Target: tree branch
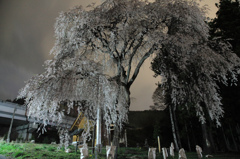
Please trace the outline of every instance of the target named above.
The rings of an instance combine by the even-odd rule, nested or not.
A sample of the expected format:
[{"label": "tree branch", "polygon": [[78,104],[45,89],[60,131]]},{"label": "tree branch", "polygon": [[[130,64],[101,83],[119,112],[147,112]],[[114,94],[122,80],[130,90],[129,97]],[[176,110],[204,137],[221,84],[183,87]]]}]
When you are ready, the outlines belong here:
[{"label": "tree branch", "polygon": [[149,51],[145,53],[145,54],[139,62],[136,68],[132,77],[127,84],[128,87],[130,88],[130,87],[135,80],[139,72],[140,68],[146,59],[152,54],[153,54],[154,50],[158,49],[157,48],[157,46],[158,45],[154,44],[153,45]]},{"label": "tree branch", "polygon": [[[129,60],[128,68],[127,75],[125,82],[127,83],[128,82],[131,70],[131,66],[133,58],[136,53],[138,49],[141,45],[143,41],[143,36],[142,34],[141,38],[140,38],[138,43],[134,48]],[[134,38],[133,43],[135,40]],[[133,44],[132,42],[131,45]]]}]

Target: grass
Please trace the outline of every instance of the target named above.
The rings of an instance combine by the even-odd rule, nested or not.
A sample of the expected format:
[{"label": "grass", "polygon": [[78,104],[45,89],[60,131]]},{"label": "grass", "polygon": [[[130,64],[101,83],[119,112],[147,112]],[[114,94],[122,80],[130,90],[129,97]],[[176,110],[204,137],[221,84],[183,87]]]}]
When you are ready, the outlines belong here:
[{"label": "grass", "polygon": [[1,142],[0,145],[0,154],[4,155],[7,157],[21,159],[46,159],[50,158],[65,159],[71,159],[80,158],[80,152],[76,153],[73,151],[75,153],[66,153],[63,148],[59,150],[57,149],[58,145],[43,144],[25,143],[9,143]]},{"label": "grass", "polygon": [[[4,155],[10,158],[25,159],[55,159],[53,158],[60,159],[73,159],[80,158],[80,152],[75,153],[75,148],[76,147],[72,146],[68,147],[73,151],[70,153],[66,153],[63,148],[59,150],[57,149],[58,145],[43,144],[25,143],[10,143],[0,142],[0,154]],[[120,148],[118,151],[118,159],[147,159],[148,157],[148,150],[145,148]],[[220,154],[215,154],[213,158],[210,159],[238,159],[240,158],[240,154],[224,153],[218,153]],[[106,159],[106,150],[103,148],[101,153],[98,154],[98,159]],[[197,159],[197,156],[195,152],[190,152],[188,153],[187,154],[187,158],[190,159]],[[89,159],[94,159],[96,155],[92,154],[92,149],[89,149]],[[158,159],[163,159],[162,154],[157,152],[156,157]],[[174,158],[168,157],[168,159],[178,159],[178,154],[176,153]]]}]

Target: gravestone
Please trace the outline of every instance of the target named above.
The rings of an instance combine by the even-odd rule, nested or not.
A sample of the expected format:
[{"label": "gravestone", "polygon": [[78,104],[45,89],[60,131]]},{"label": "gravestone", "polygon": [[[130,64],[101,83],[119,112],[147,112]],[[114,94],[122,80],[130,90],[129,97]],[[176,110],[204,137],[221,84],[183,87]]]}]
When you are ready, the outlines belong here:
[{"label": "gravestone", "polygon": [[156,159],[156,148],[149,148],[148,155],[148,159]]},{"label": "gravestone", "polygon": [[166,159],[168,157],[168,153],[166,148],[164,147],[162,148],[163,158]]},{"label": "gravestone", "polygon": [[171,142],[170,151],[170,156],[174,157],[174,146],[173,142]]},{"label": "gravestone", "polygon": [[106,147],[106,151],[107,159],[114,159],[115,154],[116,146],[109,146],[107,145]]},{"label": "gravestone", "polygon": [[72,152],[70,148],[69,148],[64,151],[67,153],[71,153]]},{"label": "gravestone", "polygon": [[185,152],[185,151],[182,147],[179,151],[179,159],[187,159]]},{"label": "gravestone", "polygon": [[87,159],[88,157],[88,149],[87,144],[84,144],[82,148],[80,148],[80,152],[81,154],[80,159]]},{"label": "gravestone", "polygon": [[213,155],[207,155],[204,157],[209,158],[213,158]]},{"label": "gravestone", "polygon": [[201,159],[203,157],[202,154],[202,148],[200,146],[196,145],[196,150],[198,157],[198,159]]}]

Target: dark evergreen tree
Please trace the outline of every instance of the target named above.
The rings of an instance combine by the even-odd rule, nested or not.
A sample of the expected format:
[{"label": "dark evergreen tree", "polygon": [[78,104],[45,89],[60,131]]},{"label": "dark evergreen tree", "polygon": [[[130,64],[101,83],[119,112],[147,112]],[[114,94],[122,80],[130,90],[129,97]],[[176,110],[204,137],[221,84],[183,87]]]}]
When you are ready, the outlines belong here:
[{"label": "dark evergreen tree", "polygon": [[[204,115],[206,124],[202,126],[204,142],[202,145],[210,151],[215,150],[214,142],[218,142],[212,140],[216,127],[213,128],[211,120],[212,120],[212,112],[207,106],[209,101],[215,101],[211,105],[216,104],[218,98],[219,100],[219,104],[224,103],[225,118],[228,118],[235,112],[237,104],[229,105],[226,100],[221,100],[221,96],[226,99],[224,95],[226,92],[228,96],[231,96],[232,90],[238,87],[225,87],[231,80],[221,81],[215,73],[220,72],[226,67],[220,68],[221,59],[216,57],[223,54],[226,58],[230,58],[230,54],[225,56],[225,51],[220,51],[223,47],[215,47],[212,42],[215,42],[219,44],[223,43],[230,43],[234,52],[238,54],[239,46],[239,25],[239,1],[222,0],[217,5],[219,9],[217,13],[217,18],[213,19],[209,24],[210,28],[209,32],[210,36],[209,40],[205,46],[209,46],[214,50],[218,52],[211,59],[215,59],[219,66],[215,71],[211,71],[217,66],[210,61],[202,62],[209,58],[208,54],[204,59],[201,51],[198,50],[196,56],[199,61],[193,62],[192,61],[195,56],[191,56],[191,59],[185,60],[189,57],[182,54],[185,50],[178,47],[174,44],[168,44],[176,46],[174,50],[168,49],[168,45],[163,45],[161,49],[163,55],[158,55],[152,63],[152,68],[156,75],[161,75],[165,76],[165,92],[171,96],[171,103],[175,102],[175,106],[180,106],[185,105],[188,109],[193,106],[196,110],[200,104],[202,113]],[[226,136],[227,136],[232,145],[232,149],[236,149],[235,139],[237,134],[236,131],[230,131]],[[227,128],[236,130],[237,122],[233,125],[228,125]],[[204,71],[203,66],[209,62],[208,69]],[[170,27],[168,31],[174,34],[174,28]],[[227,74],[226,79],[230,79],[231,72]],[[239,121],[238,116],[235,116],[234,121]],[[216,83],[213,87],[209,85],[211,82]],[[230,90],[228,91],[223,91],[222,87]],[[176,100],[172,97],[177,93]],[[225,123],[226,121],[218,119],[220,122]],[[182,66],[186,60],[187,62],[186,66]],[[239,97],[240,91],[239,94],[233,98]],[[211,146],[210,150],[206,145]],[[210,89],[214,88],[214,93]],[[227,11],[231,12],[228,16]],[[234,99],[235,103],[238,100]],[[219,85],[222,81],[223,84]],[[192,45],[193,48],[196,45]],[[190,105],[189,103],[194,103]],[[201,60],[198,58],[201,57]]]},{"label": "dark evergreen tree", "polygon": [[239,0],[220,0],[219,4],[215,4],[218,8],[218,10],[216,14],[216,18],[212,19],[213,20],[209,23],[210,29],[210,31],[211,39],[216,38],[224,39],[225,40],[231,43],[234,52],[239,56],[240,56],[240,5]]},{"label": "dark evergreen tree", "polygon": [[[210,39],[224,40],[224,41],[228,42],[232,45],[232,49],[235,54],[240,57],[240,5],[239,0],[220,0],[219,4],[216,4],[218,10],[216,14],[216,18],[212,19],[209,23],[210,29]],[[239,105],[240,105],[239,95],[240,97],[240,79],[238,76],[238,81],[237,86],[228,87],[222,84],[219,84],[220,89],[221,93],[223,106],[225,111],[224,119],[222,121],[222,127],[218,131],[222,136],[225,146],[219,149],[225,149],[229,151],[238,150],[237,144],[240,143],[239,139],[240,133],[239,135],[238,127],[240,120],[238,113],[236,113],[240,111]],[[219,142],[221,141],[216,141]]]}]

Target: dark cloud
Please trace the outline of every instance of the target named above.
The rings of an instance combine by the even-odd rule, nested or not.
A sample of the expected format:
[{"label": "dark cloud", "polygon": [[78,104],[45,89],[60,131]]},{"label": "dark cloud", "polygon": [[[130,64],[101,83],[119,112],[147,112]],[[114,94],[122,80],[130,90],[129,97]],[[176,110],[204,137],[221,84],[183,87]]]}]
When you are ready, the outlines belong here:
[{"label": "dark cloud", "polygon": [[59,12],[68,10],[69,9],[76,5],[81,5],[85,6],[88,4],[92,3],[93,0],[86,2],[79,0],[33,0],[1,0],[0,3],[0,63],[0,71],[1,75],[0,80],[0,99],[11,99],[15,98],[19,89],[24,86],[24,81],[28,79],[34,74],[38,74],[44,71],[43,65],[44,61],[51,58],[49,54],[50,49],[54,46],[54,26],[55,20],[59,13]]},{"label": "dark cloud", "polygon": [[0,99],[12,99],[16,98],[18,92],[20,88],[24,85],[24,81],[28,80],[32,75],[31,73],[20,67],[16,67],[13,63],[5,60],[0,59],[0,93],[1,97]]},{"label": "dark cloud", "polygon": [[[30,71],[37,72],[42,71],[42,67],[43,61],[50,58],[49,52],[54,42],[54,31],[53,27],[56,19],[60,11],[65,11],[72,7],[76,5],[84,4],[83,1],[79,1],[73,0],[69,1],[63,0],[19,0],[12,0],[10,1],[6,0],[1,2],[0,11],[1,15],[0,32],[1,37],[0,40],[0,55],[1,59],[6,59],[14,63],[15,65],[24,67]],[[90,0],[88,3],[92,2]]]}]

